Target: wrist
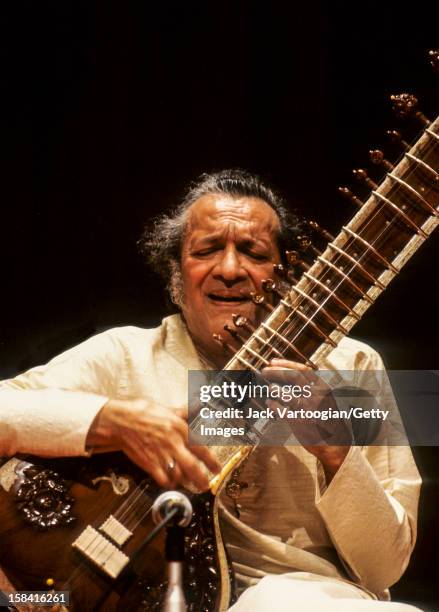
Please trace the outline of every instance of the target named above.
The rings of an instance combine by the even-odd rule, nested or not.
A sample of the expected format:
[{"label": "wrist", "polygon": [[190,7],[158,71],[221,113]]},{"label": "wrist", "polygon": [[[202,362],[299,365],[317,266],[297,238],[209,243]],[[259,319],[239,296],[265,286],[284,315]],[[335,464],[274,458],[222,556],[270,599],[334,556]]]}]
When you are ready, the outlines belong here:
[{"label": "wrist", "polygon": [[318,447],[322,449],[315,453],[323,468],[328,484],[330,482],[342,465],[351,447],[349,446],[344,446],[340,447]]},{"label": "wrist", "polygon": [[125,402],[122,400],[109,399],[97,414],[90,427],[86,439],[86,449],[90,452],[98,452],[104,450],[117,450],[121,448],[121,436],[119,423],[122,414],[126,409]]}]

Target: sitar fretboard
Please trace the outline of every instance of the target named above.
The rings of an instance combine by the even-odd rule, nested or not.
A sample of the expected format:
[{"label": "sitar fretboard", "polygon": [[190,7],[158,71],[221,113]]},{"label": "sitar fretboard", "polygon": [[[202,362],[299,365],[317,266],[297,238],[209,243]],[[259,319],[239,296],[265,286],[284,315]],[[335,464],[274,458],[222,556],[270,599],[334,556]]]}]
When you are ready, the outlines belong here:
[{"label": "sitar fretboard", "polygon": [[376,188],[359,211],[317,258],[311,267],[231,359],[224,369],[260,369],[270,359],[281,355],[315,368],[353,327],[439,223],[439,117],[425,129],[418,140]]}]

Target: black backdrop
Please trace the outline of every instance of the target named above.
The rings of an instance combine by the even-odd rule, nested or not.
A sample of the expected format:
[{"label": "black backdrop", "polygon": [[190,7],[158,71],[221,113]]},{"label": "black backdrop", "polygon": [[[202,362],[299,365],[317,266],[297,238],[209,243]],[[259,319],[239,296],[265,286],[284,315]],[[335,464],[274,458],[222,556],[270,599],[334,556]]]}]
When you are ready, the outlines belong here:
[{"label": "black backdrop", "polygon": [[[5,135],[2,144],[2,300],[0,374],[5,377],[43,361],[95,332],[119,324],[152,325],[159,321],[166,306],[157,280],[145,270],[134,246],[144,222],[177,199],[188,182],[203,171],[239,166],[261,174],[282,189],[290,202],[335,232],[355,211],[336,194],[336,185],[351,183],[351,168],[367,164],[367,149],[385,146],[391,160],[396,158],[397,150],[385,142],[384,131],[397,125],[413,138],[415,126],[401,127],[391,114],[388,94],[407,90],[419,93],[422,109],[433,118],[439,109],[439,79],[429,69],[425,51],[439,44],[439,10],[423,0],[406,7],[397,1],[287,3],[238,1],[206,2],[64,2],[18,2],[4,11],[2,22]],[[437,275],[439,240],[434,234],[357,327],[353,334],[379,349],[389,368],[414,369],[438,368]],[[416,458],[426,481],[422,506],[420,540],[408,574],[395,590],[397,596],[437,602],[434,563],[438,562],[439,527],[435,511],[438,501],[437,449],[416,448]],[[368,192],[357,186],[360,196]]]}]

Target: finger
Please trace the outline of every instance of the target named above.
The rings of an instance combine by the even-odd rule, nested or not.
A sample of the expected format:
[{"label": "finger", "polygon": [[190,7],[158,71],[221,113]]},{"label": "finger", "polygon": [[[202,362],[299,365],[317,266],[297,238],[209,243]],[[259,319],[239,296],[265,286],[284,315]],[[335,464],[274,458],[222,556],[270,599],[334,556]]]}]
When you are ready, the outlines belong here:
[{"label": "finger", "polygon": [[[182,436],[184,441],[187,441],[188,435],[188,427],[187,420],[180,416],[174,412],[172,412],[171,421],[171,426],[174,427],[177,432]],[[187,410],[186,415],[187,417]]]},{"label": "finger", "polygon": [[148,472],[161,488],[172,488],[173,484],[166,471],[160,466],[160,465],[157,464],[149,466],[146,470]]},{"label": "finger", "polygon": [[286,384],[297,384],[302,386],[307,385],[313,386],[316,390],[319,385],[323,387],[327,388],[327,384],[322,379],[316,372],[307,366],[286,360],[276,359],[272,359],[271,363],[275,362],[275,366],[268,366],[262,369],[262,374],[267,380],[280,382]]},{"label": "finger", "polygon": [[165,470],[170,481],[170,488],[173,488],[183,483],[183,474],[181,469],[177,462],[173,457],[169,456],[166,460],[165,464],[161,467]]},{"label": "finger", "polygon": [[292,361],[288,359],[279,359],[275,358],[270,360],[270,365],[262,369],[262,374],[270,380],[278,380],[287,381],[291,380],[288,375],[289,374],[295,373],[295,382],[299,384],[302,380],[309,383],[314,382],[321,379],[315,373],[313,369],[306,365],[297,361]]},{"label": "finger", "polygon": [[298,373],[300,372],[303,378],[308,384],[328,386],[325,382],[321,375],[307,365],[289,360],[274,358],[270,361],[270,366],[268,366],[262,370],[262,373],[268,372],[292,370]]},{"label": "finger", "polygon": [[285,359],[278,358],[274,358],[270,360],[270,366],[267,366],[268,368],[279,369],[285,368],[300,371],[313,371],[310,367],[304,364],[297,362]]},{"label": "finger", "polygon": [[186,421],[188,420],[188,408],[186,407],[179,407],[181,408],[177,408],[174,412],[178,417]]},{"label": "finger", "polygon": [[213,451],[207,447],[203,445],[199,445],[191,444],[189,448],[192,453],[205,464],[210,471],[216,474],[220,472],[222,466],[221,465]]},{"label": "finger", "polygon": [[125,454],[137,465],[151,476],[158,484],[161,488],[167,488],[171,486],[171,480],[168,475],[166,470],[162,468],[162,463],[159,456],[152,453],[141,443],[143,442],[131,437],[124,449]]},{"label": "finger", "polygon": [[209,489],[209,482],[206,474],[202,469],[201,465],[194,455],[182,444],[176,451],[175,457],[178,463],[181,468],[186,479],[193,483],[198,489],[203,491]]},{"label": "finger", "polygon": [[172,409],[161,406],[155,406],[153,411],[152,411],[145,417],[147,425],[153,425],[166,431],[167,430],[169,435],[173,429],[178,430],[182,436],[187,435],[187,409],[183,408]]},{"label": "finger", "polygon": [[262,373],[265,379],[270,382],[275,382],[283,384],[296,384],[301,385],[306,378],[303,372],[291,369],[292,368],[275,368],[267,367],[262,370]]},{"label": "finger", "polygon": [[141,455],[137,453],[133,453],[127,452],[128,457],[135,463],[151,476],[157,483],[160,487],[165,488],[169,488],[172,486],[172,482],[167,473],[163,468],[160,463],[157,459],[148,459]]},{"label": "finger", "polygon": [[205,445],[205,441],[199,433],[191,430],[189,440],[187,445],[190,451],[202,461],[211,472],[216,473],[220,472],[222,466],[213,450]]}]

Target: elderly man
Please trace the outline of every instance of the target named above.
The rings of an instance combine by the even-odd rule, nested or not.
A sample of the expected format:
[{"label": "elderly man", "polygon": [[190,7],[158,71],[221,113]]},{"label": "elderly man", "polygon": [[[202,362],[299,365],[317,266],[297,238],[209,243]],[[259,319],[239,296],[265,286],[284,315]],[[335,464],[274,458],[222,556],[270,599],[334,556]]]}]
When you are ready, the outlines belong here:
[{"label": "elderly man", "polygon": [[[143,248],[153,266],[163,274],[179,314],[165,318],[160,327],[148,330],[130,327],[112,329],[90,339],[41,366],[2,384],[0,415],[3,423],[0,448],[6,456],[21,452],[53,456],[84,455],[98,451],[120,449],[164,487],[173,487],[188,481],[202,489],[209,487],[202,463],[214,472],[220,467],[213,453],[205,447],[189,446],[184,408],[186,397],[188,369],[221,368],[227,363],[223,347],[212,336],[223,332],[223,326],[235,312],[257,322],[262,318],[249,294],[260,291],[262,280],[272,275],[273,264],[280,262],[282,250],[294,230],[294,222],[279,197],[256,177],[240,171],[229,171],[203,176],[172,215],[162,217],[143,240]],[[408,447],[306,446],[257,448],[241,468],[239,478],[247,484],[237,502],[222,495],[221,521],[224,538],[234,565],[240,596],[232,610],[240,611],[411,609],[405,605],[378,601],[388,599],[388,587],[399,579],[406,567],[415,542],[417,507],[420,479]],[[337,370],[383,370],[379,356],[367,345],[345,338],[320,367]],[[306,366],[287,360],[273,359],[263,375],[274,380],[276,370],[304,370]]]}]

